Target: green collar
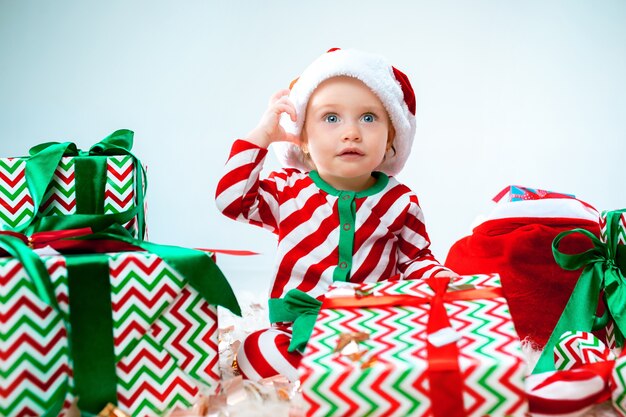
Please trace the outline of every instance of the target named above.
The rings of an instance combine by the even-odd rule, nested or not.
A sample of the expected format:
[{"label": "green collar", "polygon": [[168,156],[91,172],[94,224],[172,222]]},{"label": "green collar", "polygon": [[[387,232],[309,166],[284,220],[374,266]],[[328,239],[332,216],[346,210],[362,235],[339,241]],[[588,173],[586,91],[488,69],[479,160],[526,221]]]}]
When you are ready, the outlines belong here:
[{"label": "green collar", "polygon": [[[353,192],[356,198],[372,196],[384,189],[387,185],[389,181],[389,177],[385,173],[376,171],[371,174],[376,179],[376,183],[371,187],[362,191],[357,192]],[[320,189],[333,196],[339,196],[346,193],[346,191],[338,190],[323,180],[319,175],[317,171],[314,170],[309,172],[309,176]]]}]

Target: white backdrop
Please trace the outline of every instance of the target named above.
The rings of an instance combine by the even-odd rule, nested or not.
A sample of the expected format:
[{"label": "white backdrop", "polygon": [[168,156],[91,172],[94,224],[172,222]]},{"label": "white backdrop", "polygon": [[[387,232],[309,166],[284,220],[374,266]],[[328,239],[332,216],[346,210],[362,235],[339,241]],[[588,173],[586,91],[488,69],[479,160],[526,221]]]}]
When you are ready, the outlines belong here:
[{"label": "white backdrop", "polygon": [[[382,54],[411,78],[418,98],[418,135],[409,162],[399,178],[416,190],[425,213],[434,253],[443,261],[451,244],[469,232],[473,218],[490,210],[490,198],[508,183],[573,193],[602,210],[626,207],[626,131],[626,1],[576,1],[379,1],[357,0],[301,2],[285,0],[247,1],[138,1],[0,0],[0,155],[17,157],[39,142],[73,140],[84,150],[119,127],[135,130],[135,152],[149,168],[148,217],[150,237],[154,242],[196,247],[247,249],[263,253],[253,258],[220,257],[218,262],[237,291],[263,292],[269,284],[275,241],[269,232],[225,219],[214,207],[213,194],[231,143],[254,127],[273,91],[287,86],[307,64],[330,47],[352,47]],[[277,166],[272,154],[267,165],[270,169]]]}]

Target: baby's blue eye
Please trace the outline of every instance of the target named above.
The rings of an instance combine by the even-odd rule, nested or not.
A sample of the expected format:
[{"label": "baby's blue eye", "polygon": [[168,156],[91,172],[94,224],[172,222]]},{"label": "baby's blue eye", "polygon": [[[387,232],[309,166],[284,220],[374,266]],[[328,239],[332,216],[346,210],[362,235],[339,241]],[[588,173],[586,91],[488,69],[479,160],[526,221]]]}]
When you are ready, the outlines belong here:
[{"label": "baby's blue eye", "polygon": [[371,123],[375,121],[376,120],[376,116],[373,114],[369,113],[362,115],[362,120],[367,123]]},{"label": "baby's blue eye", "polygon": [[330,114],[326,115],[324,120],[329,123],[337,123],[339,120],[338,116],[335,114]]}]

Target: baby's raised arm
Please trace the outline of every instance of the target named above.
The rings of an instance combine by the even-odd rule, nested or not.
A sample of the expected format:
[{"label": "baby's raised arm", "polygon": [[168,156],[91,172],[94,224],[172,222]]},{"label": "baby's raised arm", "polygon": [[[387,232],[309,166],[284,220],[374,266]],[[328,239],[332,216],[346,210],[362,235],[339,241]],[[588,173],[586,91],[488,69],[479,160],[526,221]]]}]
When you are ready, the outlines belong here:
[{"label": "baby's raised arm", "polygon": [[299,144],[299,137],[287,132],[280,124],[280,118],[283,113],[288,114],[292,121],[296,122],[296,110],[293,104],[288,97],[289,93],[289,89],[283,89],[274,94],[270,99],[268,107],[257,125],[248,135],[246,139],[250,142],[262,148],[267,148],[271,143],[279,141],[287,141]]}]

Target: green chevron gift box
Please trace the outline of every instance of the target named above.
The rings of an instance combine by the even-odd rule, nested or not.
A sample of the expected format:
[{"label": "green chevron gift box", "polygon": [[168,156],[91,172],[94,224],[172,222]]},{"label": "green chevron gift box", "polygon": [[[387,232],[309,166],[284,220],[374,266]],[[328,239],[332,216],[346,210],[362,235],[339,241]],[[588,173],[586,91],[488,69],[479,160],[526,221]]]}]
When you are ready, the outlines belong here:
[{"label": "green chevron gift box", "polygon": [[[555,370],[554,356],[547,353],[552,351],[565,332],[576,331],[588,332],[605,330],[609,348],[623,347],[626,333],[626,264],[626,209],[611,211],[602,211],[599,221],[600,229],[599,238],[590,231],[583,229],[574,229],[560,233],[553,241],[552,248],[555,260],[564,270],[582,270],[568,301],[533,371],[533,374]],[[589,249],[579,253],[564,253],[560,251],[561,242],[571,235],[581,236],[589,240]],[[602,311],[602,315],[598,315],[598,311]]]},{"label": "green chevron gift box", "polygon": [[[215,389],[219,379],[216,305],[222,305],[239,314],[239,308],[230,287],[211,259],[203,252],[142,242],[139,250],[114,253],[98,253],[121,245],[109,237],[88,243],[95,252],[45,256],[37,256],[21,239],[6,233],[0,235],[0,246],[13,256],[0,257],[0,415],[5,417],[22,416],[63,416],[76,398],[78,407],[85,416],[98,414],[110,402],[130,416],[159,416],[175,407],[188,408],[202,395]],[[136,244],[135,239],[129,239],[126,250]]]},{"label": "green chevron gift box", "polygon": [[497,275],[476,275],[451,280],[447,278],[386,282],[335,287],[326,295],[299,369],[306,414],[310,416],[429,416],[440,417],[473,416],[526,416],[528,408],[524,391],[525,361]]},{"label": "green chevron gift box", "polygon": [[133,132],[126,130],[118,130],[86,151],[79,150],[74,143],[45,143],[31,148],[29,157],[0,158],[0,229],[20,231],[30,235],[34,232],[89,227],[100,230],[113,223],[123,224],[136,238],[145,238],[144,199],[146,181],[140,161],[130,152],[133,144]]},{"label": "green chevron gift box", "polygon": [[[614,242],[615,262],[616,267],[621,271],[622,276],[626,277],[626,209],[615,211],[602,211],[600,218],[600,238],[602,242],[608,245]],[[623,345],[623,332],[619,330],[616,326],[615,320],[611,317],[606,326],[607,343],[609,348],[613,349]],[[624,326],[621,327],[626,330]]]}]

